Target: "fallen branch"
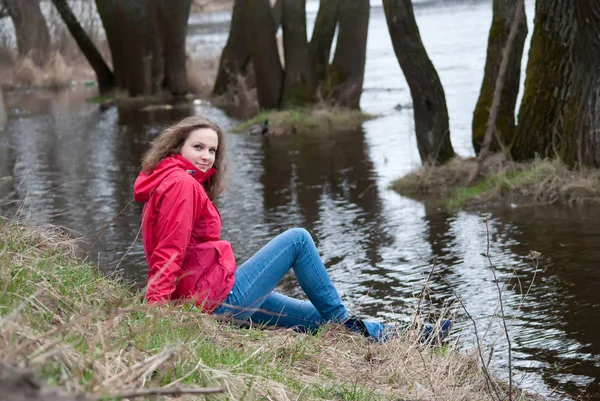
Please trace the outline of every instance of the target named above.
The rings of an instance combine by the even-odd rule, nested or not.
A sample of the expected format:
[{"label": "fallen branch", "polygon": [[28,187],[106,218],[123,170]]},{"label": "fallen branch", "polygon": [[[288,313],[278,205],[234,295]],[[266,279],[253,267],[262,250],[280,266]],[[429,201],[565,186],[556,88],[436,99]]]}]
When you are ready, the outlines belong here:
[{"label": "fallen branch", "polygon": [[108,398],[114,398],[118,399],[165,395],[178,396],[185,394],[216,394],[226,392],[223,388],[218,387],[208,388],[166,388],[144,389],[116,394],[104,395],[92,398],[92,400],[104,400]]}]

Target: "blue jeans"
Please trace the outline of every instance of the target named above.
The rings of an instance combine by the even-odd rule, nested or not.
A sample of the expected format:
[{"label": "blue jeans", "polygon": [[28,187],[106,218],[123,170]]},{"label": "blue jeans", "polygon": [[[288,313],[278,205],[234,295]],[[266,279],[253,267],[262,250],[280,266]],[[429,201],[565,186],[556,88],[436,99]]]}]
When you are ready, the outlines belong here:
[{"label": "blue jeans", "polygon": [[[294,328],[304,331],[311,331],[328,322],[344,324],[348,321],[349,315],[327,273],[311,236],[305,229],[295,228],[286,231],[272,240],[236,270],[234,286],[223,304],[215,310],[214,314],[229,319],[262,325]],[[301,287],[310,301],[298,300],[273,291],[274,289],[291,267]],[[360,321],[361,329],[366,330],[365,334],[376,339],[383,335],[384,324]]]}]

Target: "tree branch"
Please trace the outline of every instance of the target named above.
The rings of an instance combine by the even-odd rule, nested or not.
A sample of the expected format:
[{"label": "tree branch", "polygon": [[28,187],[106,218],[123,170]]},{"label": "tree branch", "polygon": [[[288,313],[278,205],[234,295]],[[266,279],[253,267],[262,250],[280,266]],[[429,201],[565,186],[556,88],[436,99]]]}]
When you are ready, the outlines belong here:
[{"label": "tree branch", "polygon": [[489,223],[486,216],[486,221],[487,253],[487,259],[497,288],[501,312],[502,321],[505,334],[507,340],[508,348],[508,364],[509,386],[508,400],[512,401],[513,386],[512,367],[512,346],[508,329],[506,322],[506,315],[504,310],[504,306],[501,288],[495,270],[495,268],[492,262],[490,254],[490,240]]},{"label": "tree branch", "polygon": [[491,394],[492,389],[497,399],[498,400],[503,400],[499,393],[497,388],[488,370],[484,359],[483,354],[481,347],[482,343],[480,339],[477,327],[477,323],[468,310],[461,299],[456,292],[452,284],[444,277],[440,273],[436,272],[434,273],[449,286],[449,290],[450,289],[454,296],[460,304],[467,317],[473,325],[475,337],[476,337],[478,354],[482,365],[482,370],[485,376],[486,380],[486,386],[490,394]]}]

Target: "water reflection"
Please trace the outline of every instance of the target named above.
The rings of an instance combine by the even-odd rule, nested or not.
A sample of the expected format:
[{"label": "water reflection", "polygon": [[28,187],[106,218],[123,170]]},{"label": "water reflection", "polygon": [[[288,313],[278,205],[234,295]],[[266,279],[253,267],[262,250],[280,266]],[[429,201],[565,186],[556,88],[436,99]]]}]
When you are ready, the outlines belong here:
[{"label": "water reflection", "polygon": [[[315,133],[309,136],[269,137],[261,138],[262,153],[260,182],[263,188],[263,203],[265,223],[280,230],[296,225],[306,228],[315,235],[317,245],[324,255],[325,262],[344,283],[352,282],[357,272],[368,266],[376,266],[382,259],[380,247],[393,243],[393,239],[383,228],[384,219],[381,214],[381,202],[374,169],[368,155],[368,150],[362,130],[340,133]],[[290,283],[285,289],[291,292],[298,292],[297,286]],[[295,212],[290,215],[290,205]],[[299,219],[291,221],[295,214]]]}]

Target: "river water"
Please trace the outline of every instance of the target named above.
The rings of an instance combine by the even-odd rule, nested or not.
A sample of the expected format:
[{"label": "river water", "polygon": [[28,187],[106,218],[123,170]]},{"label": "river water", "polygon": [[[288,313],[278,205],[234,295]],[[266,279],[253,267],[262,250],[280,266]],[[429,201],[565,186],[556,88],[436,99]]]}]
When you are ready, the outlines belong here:
[{"label": "river water", "polygon": [[[228,133],[228,189],[218,202],[224,222],[223,238],[232,241],[238,262],[243,262],[278,232],[294,226],[306,227],[313,235],[326,265],[345,302],[360,313],[382,319],[406,319],[415,308],[415,294],[420,292],[433,265],[437,274],[429,283],[429,309],[447,306],[456,319],[455,339],[470,353],[475,343],[473,324],[455,299],[456,293],[474,320],[487,350],[493,347],[490,369],[507,376],[508,348],[501,325],[497,287],[485,253],[488,247],[502,293],[511,338],[514,379],[526,388],[550,399],[574,399],[580,396],[600,397],[600,265],[600,215],[597,209],[571,209],[536,206],[518,206],[446,212],[387,190],[390,182],[420,164],[410,108],[410,94],[391,47],[382,8],[374,0],[370,23],[365,88],[361,103],[363,110],[380,116],[364,124],[360,131],[324,136],[273,138],[260,138]],[[0,198],[14,191],[10,199],[20,202],[2,206],[24,219],[57,224],[88,242],[123,209],[123,213],[96,239],[86,257],[106,272],[118,271],[126,280],[144,283],[147,268],[138,234],[141,206],[132,203],[132,185],[148,142],[167,124],[191,114],[204,114],[228,129],[239,123],[206,102],[151,112],[110,109],[104,113],[81,100],[93,94],[80,89],[58,93],[22,92],[5,94],[10,116],[8,128],[0,134]],[[451,121],[451,137],[455,150],[463,156],[471,155],[470,122],[482,77],[488,29],[491,21],[491,1],[415,2],[415,11],[425,45],[439,73],[446,92]],[[190,48],[217,55],[227,38],[228,16],[226,12],[192,17],[189,36]],[[282,283],[282,291],[301,296],[292,278]],[[308,1],[309,19],[313,20],[318,3]],[[537,261],[530,259],[531,250],[542,254]],[[534,13],[528,5],[529,21]]]}]

